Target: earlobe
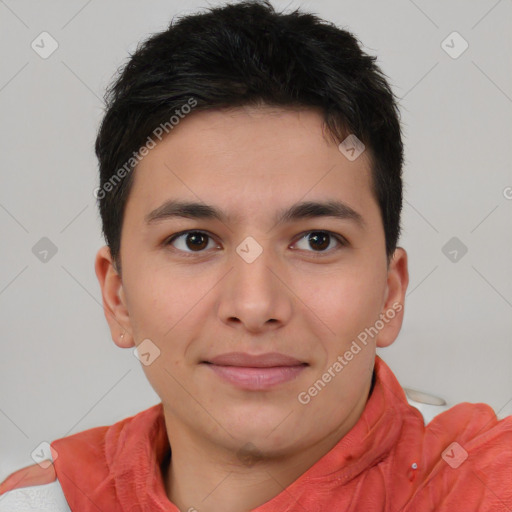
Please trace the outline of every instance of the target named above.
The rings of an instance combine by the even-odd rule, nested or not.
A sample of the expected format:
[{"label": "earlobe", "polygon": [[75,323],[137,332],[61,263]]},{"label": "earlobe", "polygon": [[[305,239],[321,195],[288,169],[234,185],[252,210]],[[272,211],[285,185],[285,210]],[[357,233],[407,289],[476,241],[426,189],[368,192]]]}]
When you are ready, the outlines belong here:
[{"label": "earlobe", "polygon": [[381,313],[381,318],[384,323],[384,328],[379,332],[376,343],[378,347],[386,347],[392,344],[398,336],[403,322],[404,314],[404,310],[405,296],[409,281],[407,255],[405,249],[399,247],[395,250],[388,271],[386,295],[384,301],[383,309]]},{"label": "earlobe", "polygon": [[100,286],[102,294],[104,314],[110,329],[113,341],[121,348],[129,348],[135,346],[131,332],[131,328],[129,314],[126,305],[122,280],[114,266],[109,247],[104,245],[97,253],[95,263],[95,270]]}]

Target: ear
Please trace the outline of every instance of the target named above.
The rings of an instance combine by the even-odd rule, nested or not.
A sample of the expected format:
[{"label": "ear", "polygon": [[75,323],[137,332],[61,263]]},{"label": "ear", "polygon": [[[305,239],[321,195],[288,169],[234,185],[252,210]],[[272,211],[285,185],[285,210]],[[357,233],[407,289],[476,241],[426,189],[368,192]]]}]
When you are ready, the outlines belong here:
[{"label": "ear", "polygon": [[405,296],[409,281],[407,254],[403,248],[398,247],[395,251],[389,265],[388,272],[386,290],[381,316],[385,326],[378,334],[376,342],[377,347],[386,347],[392,344],[398,336],[403,322],[404,310]]},{"label": "ear", "polygon": [[111,254],[108,246],[103,246],[97,253],[95,261],[95,271],[102,291],[103,307],[105,316],[109,326],[114,343],[122,348],[129,348],[135,346],[132,334],[129,315],[126,303],[121,276],[120,276],[115,268]]}]

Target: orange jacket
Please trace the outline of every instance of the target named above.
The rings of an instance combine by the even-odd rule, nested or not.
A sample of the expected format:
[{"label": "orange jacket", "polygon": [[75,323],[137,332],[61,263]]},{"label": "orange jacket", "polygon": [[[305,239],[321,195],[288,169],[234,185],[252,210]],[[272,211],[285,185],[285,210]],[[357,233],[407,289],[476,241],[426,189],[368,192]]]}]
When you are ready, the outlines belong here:
[{"label": "orange jacket", "polygon": [[[420,412],[408,404],[403,390],[388,366],[377,356],[375,368],[375,385],[362,416],[344,438],[284,491],[258,508],[253,512],[378,512],[471,512],[510,512],[512,508],[512,416],[498,421],[492,409],[484,404],[460,404],[437,416],[425,427]],[[169,449],[161,403],[109,427],[95,428],[52,442],[58,456],[50,469],[26,468],[10,476],[0,488],[2,492],[17,487],[52,481],[57,476],[72,511],[87,512],[117,512],[126,511],[179,512],[177,507],[167,499],[159,465]],[[19,481],[23,473],[37,475],[26,481]]]}]

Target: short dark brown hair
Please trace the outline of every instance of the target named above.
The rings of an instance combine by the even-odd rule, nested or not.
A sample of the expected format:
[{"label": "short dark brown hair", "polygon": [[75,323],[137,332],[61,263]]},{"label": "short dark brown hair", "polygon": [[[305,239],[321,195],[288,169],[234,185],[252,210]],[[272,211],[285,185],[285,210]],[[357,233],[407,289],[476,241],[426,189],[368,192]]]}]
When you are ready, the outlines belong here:
[{"label": "short dark brown hair", "polygon": [[351,133],[365,144],[371,158],[372,191],[379,205],[385,234],[388,264],[396,247],[400,233],[400,217],[402,206],[402,180],[403,148],[397,103],[385,76],[375,63],[376,58],[363,52],[355,36],[346,30],[299,9],[289,13],[277,13],[269,1],[249,0],[225,5],[173,20],[165,31],[153,35],[140,44],[105,93],[106,111],[97,136],[95,148],[99,163],[100,185],[96,191],[105,239],[117,269],[121,272],[120,241],[125,206],[131,187],[139,150],[161,126],[169,133],[172,128],[171,117],[182,116],[185,106],[194,102],[194,111],[262,104],[283,107],[320,109],[331,137],[339,143]]}]

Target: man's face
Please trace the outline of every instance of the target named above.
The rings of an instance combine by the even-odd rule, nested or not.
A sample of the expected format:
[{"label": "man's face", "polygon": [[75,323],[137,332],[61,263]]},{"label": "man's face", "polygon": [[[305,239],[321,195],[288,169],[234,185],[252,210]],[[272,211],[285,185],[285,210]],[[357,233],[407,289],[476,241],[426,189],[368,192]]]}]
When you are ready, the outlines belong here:
[{"label": "man's face", "polygon": [[[367,151],[351,162],[322,132],[322,117],[312,110],[302,111],[242,108],[229,111],[195,112],[185,119],[138,164],[125,212],[121,242],[122,280],[118,281],[119,308],[114,309],[118,323],[108,320],[117,340],[120,323],[138,346],[144,339],[148,359],[161,354],[143,370],[163,402],[168,429],[234,451],[250,443],[261,453],[278,454],[301,449],[349,430],[362,412],[370,387],[376,346],[392,343],[400,328],[402,315],[390,303],[403,302],[406,284],[405,251],[397,253],[403,266],[388,272],[383,227],[378,205],[372,194]],[[279,215],[301,202],[340,203],[360,215],[324,216],[291,215],[279,221]],[[157,210],[168,201],[198,204],[219,210],[222,219],[190,213],[185,217]],[[391,309],[395,313],[375,337],[361,335]]]}]

